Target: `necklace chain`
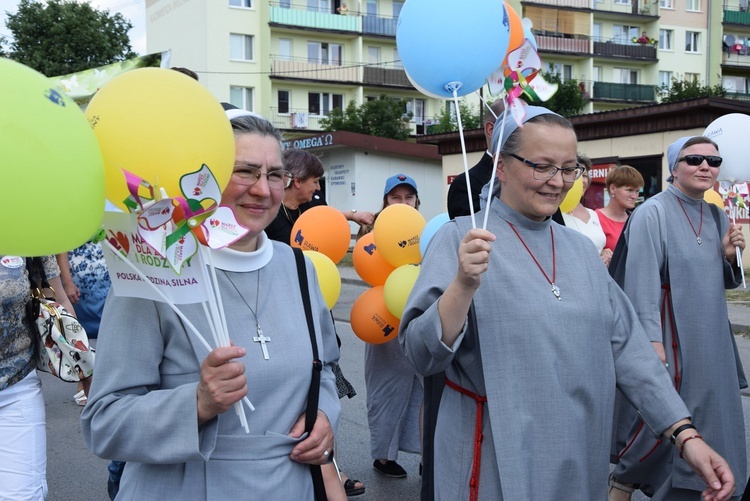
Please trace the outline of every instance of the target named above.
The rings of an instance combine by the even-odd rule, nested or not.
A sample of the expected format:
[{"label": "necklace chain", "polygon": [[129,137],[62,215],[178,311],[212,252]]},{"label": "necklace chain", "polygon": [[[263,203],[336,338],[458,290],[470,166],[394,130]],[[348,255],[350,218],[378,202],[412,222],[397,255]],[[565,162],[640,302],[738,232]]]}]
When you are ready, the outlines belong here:
[{"label": "necklace chain", "polygon": [[686,211],[682,201],[680,198],[677,198],[680,206],[696,238],[698,245],[702,245],[702,241],[700,236],[702,231],[703,215],[703,203],[700,203],[700,219],[698,231],[696,232],[695,228]]},{"label": "necklace chain", "polygon": [[284,213],[286,217],[292,225],[294,225],[296,221],[301,215],[301,210],[299,207],[296,209],[297,213],[297,218],[293,219],[291,214],[289,213],[289,209],[282,202],[281,206]]},{"label": "necklace chain", "polygon": [[257,336],[253,337],[253,341],[260,343],[262,350],[264,360],[269,360],[268,350],[266,346],[266,343],[271,341],[271,338],[264,335],[260,326],[258,314],[259,308],[259,292],[260,276],[261,270],[258,269],[256,285],[256,294],[255,309],[254,311],[247,299],[242,295],[237,286],[226,271],[224,271],[226,277],[235,289],[239,296],[248,307],[252,313],[255,319]]},{"label": "necklace chain", "polygon": [[550,227],[552,258],[552,275],[551,280],[535,256],[512,223],[508,222],[508,224],[533,260],[536,265],[550,285],[553,293],[558,300],[561,300],[560,291],[559,287],[556,284],[556,257],[554,235],[554,233],[551,225]]}]

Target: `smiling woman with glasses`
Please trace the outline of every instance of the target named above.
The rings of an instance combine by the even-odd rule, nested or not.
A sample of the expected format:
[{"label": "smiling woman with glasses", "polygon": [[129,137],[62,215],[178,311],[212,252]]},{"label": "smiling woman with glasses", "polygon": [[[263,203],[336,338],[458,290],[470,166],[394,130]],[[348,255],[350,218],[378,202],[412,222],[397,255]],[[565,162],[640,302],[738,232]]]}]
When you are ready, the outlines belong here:
[{"label": "smiling woman with glasses", "polygon": [[[637,406],[653,431],[666,437],[680,429],[678,440],[689,466],[700,468],[702,476],[716,472],[723,484],[718,498],[726,500],[735,483],[723,460],[700,440],[687,440],[688,413],[646,337],[626,297],[609,276],[592,242],[585,236],[550,219],[580,173],[575,132],[568,120],[544,108],[528,106],[522,128],[509,113],[505,126],[495,123],[492,151],[501,151],[496,173],[501,185],[499,198],[493,197],[487,209],[487,229],[473,229],[471,217],[465,215],[443,225],[430,242],[400,322],[399,342],[409,363],[424,376],[445,371],[446,383],[439,409],[434,441],[435,499],[547,500],[560,498],[561,489],[575,489],[574,499],[607,499],[608,464],[616,388],[620,389]],[[720,490],[712,485],[706,494]]]},{"label": "smiling woman with glasses", "polygon": [[263,172],[260,168],[248,165],[235,165],[233,173],[235,183],[245,186],[250,186],[255,184],[263,176],[265,176],[270,187],[277,188],[287,188],[290,184],[292,180],[292,176],[290,172],[282,169],[277,169],[267,172]]},{"label": "smiling woman with glasses", "polygon": [[[722,160],[716,144],[708,137],[683,137],[668,147],[666,155],[670,174],[668,187],[634,211],[623,235],[628,248],[624,270],[618,281],[630,299],[652,345],[692,416],[692,421],[711,446],[726,459],[737,481],[737,494],[742,493],[747,479],[745,423],[739,389],[747,386],[728,318],[725,289],[736,288],[742,281],[742,271],[736,263],[736,248],[745,249],[745,243],[740,226],[730,223],[724,211],[704,201],[704,193],[715,186]],[[681,466],[681,461],[667,443],[659,445],[650,433],[636,433],[640,423],[636,409],[623,400],[618,409],[614,457],[619,456],[619,463],[613,473],[612,500],[628,500],[635,483],[653,499],[701,499],[701,480]],[[695,430],[688,430],[682,435],[700,437]]]}]

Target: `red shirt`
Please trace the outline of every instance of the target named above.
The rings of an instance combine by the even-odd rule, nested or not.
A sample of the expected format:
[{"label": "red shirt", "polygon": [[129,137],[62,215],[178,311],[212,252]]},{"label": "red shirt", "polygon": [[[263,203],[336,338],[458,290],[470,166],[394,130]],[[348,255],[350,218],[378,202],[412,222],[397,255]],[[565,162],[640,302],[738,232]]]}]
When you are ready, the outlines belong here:
[{"label": "red shirt", "polygon": [[615,221],[607,217],[600,209],[596,209],[596,213],[598,214],[600,223],[606,237],[605,248],[615,251],[614,250],[624,227],[626,221],[621,222]]}]

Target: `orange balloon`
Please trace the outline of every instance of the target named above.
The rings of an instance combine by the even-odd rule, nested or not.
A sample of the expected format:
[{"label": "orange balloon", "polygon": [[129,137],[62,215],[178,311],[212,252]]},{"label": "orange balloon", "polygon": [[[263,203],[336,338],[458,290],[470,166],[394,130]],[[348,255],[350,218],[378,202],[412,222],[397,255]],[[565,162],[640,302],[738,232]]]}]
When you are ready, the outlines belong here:
[{"label": "orange balloon", "polygon": [[351,309],[350,318],[352,330],[361,340],[373,344],[382,344],[397,338],[400,320],[391,314],[386,307],[383,290],[384,286],[376,286],[366,291],[356,299]]},{"label": "orange balloon", "polygon": [[507,57],[509,53],[518,48],[523,44],[525,38],[525,34],[521,17],[518,14],[515,10],[508,2],[504,2],[505,8],[508,16],[510,27],[508,47],[502,63],[502,68],[506,68],[504,72],[506,76],[510,73],[510,69],[507,66]]},{"label": "orange balloon", "polygon": [[348,250],[351,239],[349,224],[343,214],[335,208],[328,206],[316,206],[300,214],[292,229],[290,245],[294,247],[298,247],[305,251],[310,250],[319,252],[330,258],[335,263],[339,263]]},{"label": "orange balloon", "polygon": [[386,261],[378,251],[374,241],[374,233],[370,232],[358,240],[354,247],[352,256],[354,269],[362,279],[368,284],[372,286],[383,285],[390,274],[395,268]]},{"label": "orange balloon", "polygon": [[712,189],[708,190],[704,193],[704,200],[708,203],[712,203],[717,206],[723,210],[725,205],[722,197],[719,193]]},{"label": "orange balloon", "polygon": [[424,217],[414,208],[405,204],[396,204],[385,208],[378,216],[375,222],[373,231],[375,245],[382,256],[391,266],[398,267],[405,264],[416,264],[421,262],[421,255],[419,247],[420,237],[426,223]]}]

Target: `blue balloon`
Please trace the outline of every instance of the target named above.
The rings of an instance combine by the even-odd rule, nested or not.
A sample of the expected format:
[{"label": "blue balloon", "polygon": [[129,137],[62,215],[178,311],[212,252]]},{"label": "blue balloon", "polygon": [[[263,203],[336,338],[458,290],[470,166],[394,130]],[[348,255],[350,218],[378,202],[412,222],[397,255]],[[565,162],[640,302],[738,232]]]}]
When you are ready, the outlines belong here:
[{"label": "blue balloon", "polygon": [[461,86],[457,91],[458,97],[470,94],[483,86],[487,78],[501,63],[508,49],[510,26],[503,2],[496,0],[473,0],[469,2],[458,2],[454,0],[410,0],[405,2],[398,20],[396,38],[399,55],[409,77],[418,89],[428,95],[443,98],[453,98],[453,91],[449,84],[456,83]]},{"label": "blue balloon", "polygon": [[422,257],[424,257],[427,247],[430,241],[442,225],[450,221],[447,211],[434,217],[425,225],[420,237],[420,252]]},{"label": "blue balloon", "polygon": [[538,50],[537,43],[532,32],[533,22],[528,18],[522,18],[522,24],[524,29],[525,39],[529,40],[529,41],[536,51]]}]

